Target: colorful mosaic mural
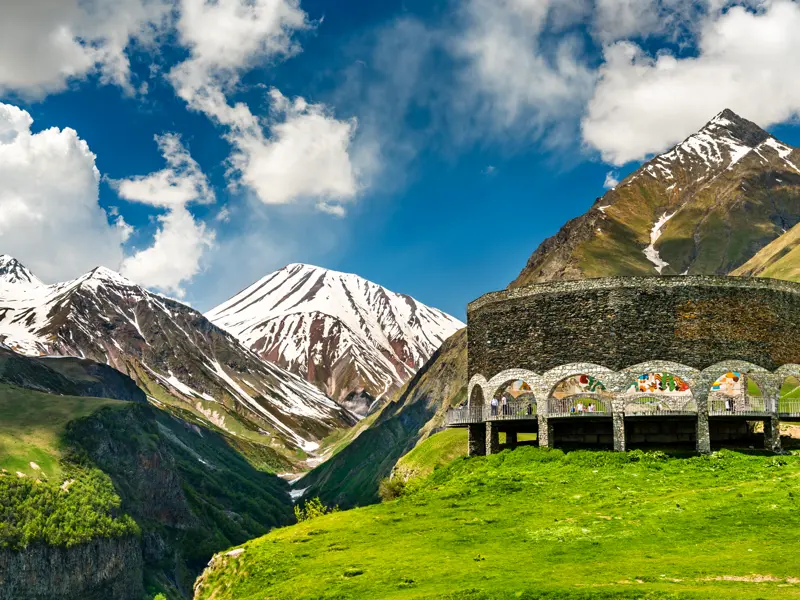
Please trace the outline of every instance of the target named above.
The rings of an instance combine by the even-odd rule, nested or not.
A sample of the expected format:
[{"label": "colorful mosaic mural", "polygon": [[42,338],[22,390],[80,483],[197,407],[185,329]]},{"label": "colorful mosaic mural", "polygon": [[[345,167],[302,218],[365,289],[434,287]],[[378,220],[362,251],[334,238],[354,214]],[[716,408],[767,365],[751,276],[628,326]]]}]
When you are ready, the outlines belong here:
[{"label": "colorful mosaic mural", "polygon": [[585,393],[601,393],[606,391],[606,387],[601,381],[590,375],[582,374],[570,377],[564,380],[557,385],[553,393],[553,397],[560,398]]},{"label": "colorful mosaic mural", "polygon": [[650,393],[657,393],[680,394],[691,393],[689,385],[680,378],[667,373],[649,373],[642,374],[629,390],[629,392]]}]

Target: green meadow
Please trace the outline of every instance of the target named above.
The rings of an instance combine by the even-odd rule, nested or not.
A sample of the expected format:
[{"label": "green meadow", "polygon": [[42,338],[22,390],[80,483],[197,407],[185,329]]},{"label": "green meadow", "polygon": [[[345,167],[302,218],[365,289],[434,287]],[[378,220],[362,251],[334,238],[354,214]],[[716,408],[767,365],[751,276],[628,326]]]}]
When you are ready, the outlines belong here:
[{"label": "green meadow", "polygon": [[[800,598],[800,455],[778,456],[721,451],[709,456],[668,456],[660,452],[615,453],[591,451],[565,452],[521,446],[490,457],[459,458],[421,478],[411,479],[399,499],[368,507],[330,514],[276,531],[240,546],[244,552],[219,555],[198,588],[197,600],[264,600],[453,599],[477,600],[529,598],[576,599],[646,598],[651,599],[749,599]],[[438,449],[448,449],[459,434],[447,432],[434,435],[403,460],[417,468],[437,462]]]},{"label": "green meadow", "polygon": [[43,393],[0,383],[0,468],[12,474],[22,473],[29,477],[59,481],[62,475],[61,459],[62,439],[67,423],[75,419],[89,415],[105,406],[125,406],[126,402],[101,398],[62,396]]}]

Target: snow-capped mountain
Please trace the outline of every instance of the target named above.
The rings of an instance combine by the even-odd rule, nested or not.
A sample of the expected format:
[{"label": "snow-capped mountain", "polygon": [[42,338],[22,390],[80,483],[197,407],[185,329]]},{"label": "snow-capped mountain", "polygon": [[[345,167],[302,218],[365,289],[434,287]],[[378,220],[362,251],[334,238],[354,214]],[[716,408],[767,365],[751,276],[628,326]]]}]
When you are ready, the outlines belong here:
[{"label": "snow-capped mountain", "polygon": [[72,281],[51,285],[44,284],[12,257],[2,256],[0,260],[0,342],[19,352],[30,355],[58,355],[84,357],[108,364],[129,375],[155,400],[178,405],[233,433],[260,432],[277,450],[300,448],[312,452],[320,439],[335,429],[352,425],[355,417],[306,381],[274,365],[261,360],[229,334],[212,324],[200,313],[179,302],[148,292],[110,269],[100,267]]},{"label": "snow-capped mountain", "polygon": [[[313,382],[332,397],[343,402],[355,392],[366,391],[372,398],[378,398],[402,386],[428,359],[448,336],[465,326],[458,319],[418,302],[409,296],[395,293],[360,277],[303,264],[291,264],[268,275],[206,314],[208,319],[234,335],[261,357],[277,364]],[[362,405],[359,411],[363,415],[367,407]]]},{"label": "snow-capped mountain", "polygon": [[764,247],[800,221],[800,151],[781,142],[755,124],[725,109],[693,135],[671,149],[647,162],[599,199],[588,212],[570,221],[554,236],[544,241],[533,254],[512,287],[539,281],[620,275],[728,274],[745,263]]}]

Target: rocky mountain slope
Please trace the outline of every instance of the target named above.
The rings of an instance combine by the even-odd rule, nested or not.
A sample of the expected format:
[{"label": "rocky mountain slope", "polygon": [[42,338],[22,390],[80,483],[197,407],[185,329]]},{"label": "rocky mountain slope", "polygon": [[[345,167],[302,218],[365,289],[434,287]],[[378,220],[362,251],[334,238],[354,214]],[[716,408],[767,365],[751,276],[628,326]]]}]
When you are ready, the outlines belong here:
[{"label": "rocky mountain slope", "polygon": [[355,275],[337,272],[302,264],[291,264],[265,277],[206,314],[208,319],[234,335],[261,357],[305,378],[336,399],[362,415],[367,413],[371,400],[396,391],[425,363],[446,338],[465,325],[455,318],[418,302],[409,296],[395,293]]},{"label": "rocky mountain slope", "polygon": [[372,424],[329,460],[312,471],[295,484],[296,488],[305,489],[305,497],[318,496],[331,505],[337,504],[345,508],[377,502],[380,480],[389,476],[397,461],[407,452],[442,426],[446,409],[466,400],[467,372],[467,340],[466,329],[462,329],[450,337],[398,394],[381,412]]},{"label": "rocky mountain slope", "polygon": [[191,411],[209,423],[229,433],[267,445],[283,455],[313,452],[321,439],[337,429],[353,425],[355,417],[307,382],[275,365],[266,363],[239,343],[234,337],[212,324],[198,312],[183,304],[147,291],[112,271],[100,267],[72,281],[46,286],[15,259],[4,255],[0,260],[0,342],[17,351],[30,355],[54,355],[86,358],[109,365],[128,375],[155,401]]},{"label": "rocky mountain slope", "polygon": [[757,126],[726,109],[695,134],[667,152],[652,159],[600,198],[588,212],[570,221],[555,236],[543,241],[512,286],[520,286],[540,281],[621,275],[727,274],[745,263],[761,249],[800,221],[800,150],[785,145]]}]

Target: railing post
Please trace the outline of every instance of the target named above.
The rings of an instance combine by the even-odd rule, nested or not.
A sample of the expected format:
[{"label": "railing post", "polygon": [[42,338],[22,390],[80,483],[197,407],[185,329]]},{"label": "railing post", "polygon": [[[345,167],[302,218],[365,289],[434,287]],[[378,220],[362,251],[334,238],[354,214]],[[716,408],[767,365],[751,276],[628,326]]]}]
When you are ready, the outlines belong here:
[{"label": "railing post", "polygon": [[488,421],[485,425],[485,431],[486,455],[498,454],[499,450],[499,433],[496,422]]},{"label": "railing post", "polygon": [[486,456],[486,423],[474,423],[468,425],[468,456],[472,457],[477,456]]}]

